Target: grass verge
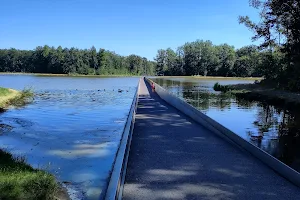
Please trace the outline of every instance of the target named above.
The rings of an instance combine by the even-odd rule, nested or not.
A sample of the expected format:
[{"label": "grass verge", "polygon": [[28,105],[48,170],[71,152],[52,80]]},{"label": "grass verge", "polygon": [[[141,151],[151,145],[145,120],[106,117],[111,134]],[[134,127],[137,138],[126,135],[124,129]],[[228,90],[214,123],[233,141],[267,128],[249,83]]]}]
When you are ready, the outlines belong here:
[{"label": "grass verge", "polygon": [[0,149],[0,199],[3,200],[49,200],[56,199],[55,195],[59,189],[58,185],[54,177],[50,174],[46,172],[39,170],[34,169],[30,166],[26,164],[24,158],[20,158],[14,157],[10,154]]},{"label": "grass verge", "polygon": [[20,106],[24,105],[27,101],[29,98],[33,96],[33,93],[31,89],[25,89],[21,91],[18,91],[11,89],[0,87],[0,110],[2,110],[9,106],[9,105]]},{"label": "grass verge", "polygon": [[[0,149],[0,200],[65,200],[69,199],[67,194],[57,182],[54,176],[42,170],[34,169],[29,165],[25,163],[25,157],[15,157],[11,155],[11,154]],[[0,111],[5,109],[10,105],[21,106],[25,104],[29,98],[33,96],[33,92],[29,89],[25,89],[22,91],[18,91],[10,89],[0,87]]]}]

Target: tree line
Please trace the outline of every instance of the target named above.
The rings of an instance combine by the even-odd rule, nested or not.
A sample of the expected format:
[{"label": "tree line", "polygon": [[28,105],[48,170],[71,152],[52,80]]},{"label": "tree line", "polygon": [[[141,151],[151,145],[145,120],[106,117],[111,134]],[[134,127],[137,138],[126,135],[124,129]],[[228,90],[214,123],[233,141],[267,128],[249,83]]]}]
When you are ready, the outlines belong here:
[{"label": "tree line", "polygon": [[175,51],[171,48],[158,50],[155,62],[146,59],[137,55],[121,56],[113,52],[102,49],[98,51],[93,47],[89,49],[81,50],[74,48],[55,48],[47,46],[39,47],[31,51],[26,51],[13,49],[5,50],[0,50],[0,71],[19,72],[50,73],[61,73],[70,74],[74,73],[85,74],[98,74],[102,75],[115,74],[142,75],[192,75],[215,76],[235,76],[240,77],[259,76],[263,76],[266,82],[272,83],[276,87],[294,91],[300,91],[300,4],[298,0],[249,0],[252,7],[258,9],[261,18],[258,23],[252,22],[248,16],[240,16],[238,21],[254,32],[253,40],[257,40],[261,39],[264,41],[258,46],[249,45],[236,50],[233,46],[227,44],[215,45],[210,41],[199,40],[187,43],[177,48]]},{"label": "tree line", "polygon": [[159,49],[155,61],[150,61],[145,58],[136,55],[120,56],[114,52],[101,49],[98,52],[95,47],[83,50],[75,48],[63,48],[60,46],[57,48],[46,46],[39,46],[32,50],[0,49],[0,72],[17,72],[40,73],[65,74],[72,74],[119,75],[192,75],[236,77],[264,76],[269,77],[275,72],[273,68],[280,59],[280,51],[276,55],[272,52],[259,50],[257,46],[251,45],[235,50],[234,47],[227,44],[217,45],[213,45],[211,41],[196,40],[197,41],[184,44],[175,51],[169,48],[165,50]]},{"label": "tree line", "polygon": [[87,74],[104,75],[155,75],[155,62],[147,60],[145,57],[141,57],[136,55],[122,56],[110,51],[103,49],[97,51],[95,47],[88,49],[81,50],[76,48],[63,48],[60,46],[57,48],[46,46],[39,46],[32,50],[2,49],[0,49],[0,72],[17,72],[40,73],[65,74],[82,74],[89,75]]},{"label": "tree line", "polygon": [[263,75],[263,70],[264,58],[267,52],[260,51],[255,45],[246,46],[236,50],[234,47],[227,44],[215,45],[210,41],[198,40],[197,41],[186,43],[182,46],[178,47],[176,51],[172,50],[171,48],[158,50],[155,60],[157,65],[156,68],[158,74],[171,75],[185,75],[190,76],[190,75],[213,76],[236,77],[257,77]]}]

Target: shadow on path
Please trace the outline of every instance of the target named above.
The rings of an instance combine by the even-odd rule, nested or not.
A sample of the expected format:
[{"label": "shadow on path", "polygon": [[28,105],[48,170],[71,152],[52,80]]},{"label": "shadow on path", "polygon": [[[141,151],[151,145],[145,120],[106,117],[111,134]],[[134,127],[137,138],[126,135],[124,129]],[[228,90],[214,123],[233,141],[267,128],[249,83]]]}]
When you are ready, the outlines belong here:
[{"label": "shadow on path", "polygon": [[143,82],[141,85],[141,94],[139,100],[133,137],[128,165],[126,178],[123,195],[123,199],[240,199],[300,199],[300,189],[284,179],[251,155],[223,140],[189,118],[176,109],[169,105],[152,92],[150,87]]}]

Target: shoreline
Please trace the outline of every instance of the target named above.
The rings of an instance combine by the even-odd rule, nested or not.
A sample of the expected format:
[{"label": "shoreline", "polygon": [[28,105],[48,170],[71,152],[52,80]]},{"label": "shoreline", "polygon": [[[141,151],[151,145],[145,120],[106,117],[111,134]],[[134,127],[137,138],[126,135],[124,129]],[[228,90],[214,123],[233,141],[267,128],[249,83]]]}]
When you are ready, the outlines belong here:
[{"label": "shoreline", "polygon": [[263,78],[261,77],[228,77],[212,76],[150,76],[148,77],[163,78],[186,78],[203,79],[221,79],[228,80],[233,79],[250,80],[263,80]]},{"label": "shoreline", "polygon": [[[33,169],[30,165],[26,163],[26,157],[22,156],[21,157],[17,157],[13,155],[9,152],[4,149],[0,148],[0,199],[30,199],[34,200],[43,199],[70,200],[69,195],[66,188],[56,179],[55,175],[49,173],[42,169]],[[5,88],[0,87],[0,113],[8,108],[13,105],[24,105],[29,97],[33,96],[33,93],[29,90],[18,91],[13,89]],[[0,138],[2,134],[2,128],[5,132],[6,129],[10,130],[12,128],[8,125],[4,124],[0,124]],[[6,188],[10,188],[9,190]]]},{"label": "shoreline", "polygon": [[121,75],[123,74],[117,75],[95,75],[91,74],[87,75],[81,74],[57,74],[39,73],[31,73],[13,72],[0,72],[0,75],[17,75],[40,76],[51,76],[56,77],[54,76],[61,77],[139,77],[141,76],[133,75]]},{"label": "shoreline", "polygon": [[210,76],[161,76],[141,75],[128,75],[124,74],[106,75],[96,75],[90,74],[86,75],[82,74],[57,74],[41,73],[37,73],[9,72],[0,72],[0,75],[26,75],[45,76],[53,76],[76,77],[141,77],[146,76],[146,77],[165,78],[186,78],[205,79],[221,79],[228,80],[233,79],[252,80],[261,80],[264,78],[260,77],[230,77]]},{"label": "shoreline", "polygon": [[13,101],[15,101],[22,98],[22,92],[13,89],[0,87],[0,111],[2,111],[6,109],[10,106],[14,104]]},{"label": "shoreline", "polygon": [[265,102],[269,104],[279,106],[290,109],[295,107],[300,109],[300,93],[292,92],[273,88],[265,86],[258,84],[238,84],[234,85],[231,85],[223,86],[218,90],[215,91],[221,91],[222,93],[226,93],[228,92],[238,97],[244,98],[250,100]]},{"label": "shoreline", "polygon": [[6,108],[12,104],[10,102],[14,100],[15,99],[20,98],[22,94],[21,93],[20,91],[15,90],[8,88],[4,88],[0,87],[0,110],[2,110]]},{"label": "shoreline", "polygon": [[[14,156],[6,150],[0,149],[0,199],[19,199],[32,200],[47,199],[66,200],[70,200],[69,195],[66,188],[62,186],[62,184],[57,181],[55,176],[41,169],[35,169],[26,163],[26,158],[22,156],[23,157],[18,157]],[[10,188],[9,190],[6,188]]]},{"label": "shoreline", "polygon": [[23,89],[22,91],[18,91],[13,89],[0,87],[0,111],[4,111],[6,109],[10,106],[21,106],[26,104],[30,98],[31,97],[34,95],[31,89]]}]

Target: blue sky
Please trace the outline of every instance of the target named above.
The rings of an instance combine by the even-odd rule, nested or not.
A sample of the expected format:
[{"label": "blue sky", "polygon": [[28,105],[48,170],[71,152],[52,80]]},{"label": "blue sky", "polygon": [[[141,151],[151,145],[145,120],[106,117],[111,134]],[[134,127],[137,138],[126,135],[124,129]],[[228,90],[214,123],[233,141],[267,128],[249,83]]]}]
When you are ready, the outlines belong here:
[{"label": "blue sky", "polygon": [[124,55],[135,54],[140,55],[152,60],[158,49],[170,47],[174,49],[186,42],[194,41],[197,39],[210,40],[215,44],[227,43],[233,45],[237,48],[247,45],[252,44],[251,39],[252,34],[244,25],[239,25],[238,20],[238,15],[248,15],[254,19],[258,19],[257,11],[249,6],[248,0],[126,0],[13,0],[2,0],[0,8],[0,48],[34,49],[36,46],[43,45],[68,47],[89,48],[94,45],[97,48],[103,48],[114,51],[119,54]]}]

